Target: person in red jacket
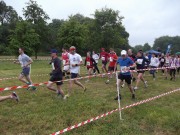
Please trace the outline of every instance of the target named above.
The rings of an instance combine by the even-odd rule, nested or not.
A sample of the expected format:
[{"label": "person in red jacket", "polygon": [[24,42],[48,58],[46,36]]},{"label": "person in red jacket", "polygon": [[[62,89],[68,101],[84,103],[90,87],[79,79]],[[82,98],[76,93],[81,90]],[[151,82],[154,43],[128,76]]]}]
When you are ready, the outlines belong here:
[{"label": "person in red jacket", "polygon": [[108,84],[110,79],[111,77],[112,79],[112,74],[114,71],[115,69],[116,71],[115,66],[116,62],[118,58],[118,57],[114,51],[114,49],[112,48],[110,48],[109,58],[109,62],[108,71],[110,74],[108,76],[108,81],[107,79],[106,84]]},{"label": "person in red jacket", "polygon": [[66,64],[69,62],[69,54],[65,48],[62,48],[62,55],[63,69],[63,77],[68,78],[69,78],[70,73],[69,69],[70,71],[70,66]]},{"label": "person in red jacket", "polygon": [[105,53],[105,48],[101,48],[100,58],[102,61],[102,69],[103,73],[105,69],[106,74],[108,71],[107,69],[106,66],[108,62],[109,55],[106,51]]},{"label": "person in red jacket", "polygon": [[[88,71],[88,75],[90,76],[93,70],[93,66],[96,62],[95,61],[91,56],[91,53],[89,52],[87,52],[87,55],[85,59],[85,63],[84,66],[86,66]],[[86,82],[90,81],[89,80],[89,78],[88,78]]]}]

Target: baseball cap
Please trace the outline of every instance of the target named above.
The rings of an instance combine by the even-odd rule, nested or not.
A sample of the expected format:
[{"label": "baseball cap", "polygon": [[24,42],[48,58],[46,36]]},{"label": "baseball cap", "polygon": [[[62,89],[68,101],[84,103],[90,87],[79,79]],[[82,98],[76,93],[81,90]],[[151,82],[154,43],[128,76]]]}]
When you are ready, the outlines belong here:
[{"label": "baseball cap", "polygon": [[51,49],[51,52],[49,53],[56,53],[57,55],[58,51],[55,49]]},{"label": "baseball cap", "polygon": [[127,51],[126,50],[122,50],[121,53],[121,55],[127,55]]},{"label": "baseball cap", "polygon": [[75,46],[71,46],[69,50],[72,51],[76,50],[76,47]]}]

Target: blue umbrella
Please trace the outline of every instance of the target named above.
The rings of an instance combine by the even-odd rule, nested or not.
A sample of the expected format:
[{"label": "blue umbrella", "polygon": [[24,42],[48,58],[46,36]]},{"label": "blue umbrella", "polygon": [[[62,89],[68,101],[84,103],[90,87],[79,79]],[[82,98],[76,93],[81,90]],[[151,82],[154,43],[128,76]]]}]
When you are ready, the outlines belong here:
[{"label": "blue umbrella", "polygon": [[147,53],[154,54],[158,54],[162,53],[154,50],[150,50],[146,52],[149,52]]}]

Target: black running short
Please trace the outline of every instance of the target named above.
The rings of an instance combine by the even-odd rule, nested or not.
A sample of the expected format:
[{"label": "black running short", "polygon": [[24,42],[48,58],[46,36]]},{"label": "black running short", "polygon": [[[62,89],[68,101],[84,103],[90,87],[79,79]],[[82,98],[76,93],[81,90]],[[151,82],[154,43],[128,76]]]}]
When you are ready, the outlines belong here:
[{"label": "black running short", "polygon": [[119,79],[122,81],[126,80],[124,81],[128,84],[132,84],[131,83],[132,78],[131,75],[127,75],[119,74],[118,76],[118,80]]},{"label": "black running short", "polygon": [[[62,79],[62,75],[52,75],[49,81],[53,82],[56,82],[56,83],[56,85],[62,85],[63,84]],[[58,81],[57,83],[56,81]]]}]

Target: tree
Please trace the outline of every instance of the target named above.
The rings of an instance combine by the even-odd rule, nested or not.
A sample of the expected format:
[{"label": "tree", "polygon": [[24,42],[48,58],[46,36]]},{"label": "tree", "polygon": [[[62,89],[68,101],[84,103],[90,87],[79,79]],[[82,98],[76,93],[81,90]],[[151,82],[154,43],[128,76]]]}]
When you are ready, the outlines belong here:
[{"label": "tree", "polygon": [[95,48],[96,49],[98,49],[102,47],[108,48],[112,48],[120,50],[120,48],[122,49],[126,49],[130,47],[128,43],[128,39],[129,35],[126,31],[124,26],[122,24],[123,17],[119,15],[119,11],[115,11],[111,9],[105,7],[100,10],[96,10],[94,16],[94,23],[92,27],[89,29],[91,30],[90,33],[91,39],[90,37],[91,43]]},{"label": "tree", "polygon": [[59,46],[57,41],[58,39],[58,32],[60,28],[65,22],[65,20],[61,19],[63,20],[57,19],[53,19],[51,23],[48,24],[48,34],[47,39],[48,37],[48,43],[46,47],[44,48],[47,50],[49,50],[51,48],[58,47]]},{"label": "tree", "polygon": [[153,49],[157,50],[158,47],[162,52],[165,52],[167,48],[168,45],[171,44],[172,44],[171,52],[174,53],[180,50],[180,36],[171,37],[169,36],[164,36],[160,37],[156,39],[155,39],[153,47]]},{"label": "tree", "polygon": [[9,6],[8,7],[4,1],[0,1],[0,54],[9,54],[10,50],[8,49],[9,43],[9,41],[10,31],[15,29],[16,23],[18,20],[19,22],[20,16],[19,18],[17,12],[12,8],[14,7]]},{"label": "tree", "polygon": [[[63,47],[70,47],[70,45],[76,46],[78,48],[78,52],[82,54],[83,52],[83,50],[85,46],[84,47],[86,33],[87,31],[86,27],[85,27],[78,22],[74,20],[70,19],[70,20],[64,23],[63,24],[60,28],[58,32],[58,41],[62,48]],[[64,45],[68,45],[69,46],[64,46]]]},{"label": "tree", "polygon": [[19,23],[18,21],[16,28],[12,33],[10,37],[10,48],[11,48],[13,53],[16,54],[17,51],[19,47],[21,47],[25,48],[25,50],[28,55],[31,55],[36,52],[34,51],[40,43],[39,36],[35,31],[33,28],[32,24],[30,22],[24,21],[20,21]]},{"label": "tree", "polygon": [[140,50],[143,50],[143,45],[136,45],[134,48],[136,53],[137,52]]},{"label": "tree", "polygon": [[19,18],[18,19],[18,15],[17,12],[12,8],[14,7],[9,6],[8,7],[4,1],[0,1],[0,24],[2,25],[6,24],[4,23],[11,24],[17,22]]},{"label": "tree", "polygon": [[151,46],[147,43],[145,43],[143,47],[143,51],[145,52],[151,50]]},{"label": "tree", "polygon": [[36,33],[38,34],[40,39],[40,43],[36,48],[34,51],[35,52],[35,56],[37,59],[37,54],[41,47],[41,46],[47,42],[48,28],[46,24],[47,24],[46,22],[49,18],[49,17],[41,7],[41,6],[38,5],[36,1],[31,0],[27,3],[25,4],[28,5],[24,8],[23,9],[23,15],[25,16],[26,20],[32,23]]}]

